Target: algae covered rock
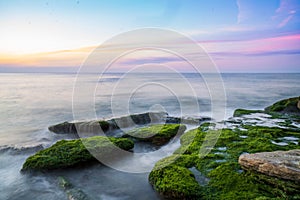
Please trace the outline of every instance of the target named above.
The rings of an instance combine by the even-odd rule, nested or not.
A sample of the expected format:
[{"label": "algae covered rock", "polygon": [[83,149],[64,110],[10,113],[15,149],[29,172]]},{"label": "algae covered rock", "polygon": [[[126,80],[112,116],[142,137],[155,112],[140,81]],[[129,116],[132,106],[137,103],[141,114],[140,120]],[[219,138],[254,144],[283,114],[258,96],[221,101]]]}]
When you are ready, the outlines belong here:
[{"label": "algae covered rock", "polygon": [[184,167],[174,165],[170,165],[162,168],[155,168],[151,172],[149,176],[149,181],[156,191],[165,198],[170,199],[200,199],[201,195],[201,186],[199,185],[191,171]]},{"label": "algae covered rock", "polygon": [[254,113],[263,113],[263,111],[259,110],[252,110],[240,109],[236,109],[234,112],[233,117],[239,117],[244,115],[248,115]]},{"label": "algae covered rock", "polygon": [[123,137],[130,137],[135,139],[139,141],[150,142],[153,144],[157,145],[161,145],[165,144],[173,137],[177,134],[181,134],[186,130],[186,126],[185,125],[173,124],[154,124],[156,125],[151,125],[146,127],[138,128],[132,130],[127,132]]},{"label": "algae covered rock", "polygon": [[300,115],[300,108],[298,106],[300,101],[300,97],[295,97],[293,98],[285,99],[277,102],[270,106],[266,108],[265,107],[265,111],[270,112],[278,112],[282,113],[293,114]]},{"label": "algae covered rock", "polygon": [[66,134],[89,133],[100,133],[104,132],[113,131],[117,129],[124,128],[132,127],[136,125],[143,125],[151,123],[158,123],[170,120],[175,119],[174,117],[168,117],[167,118],[168,114],[164,112],[145,112],[147,113],[134,114],[115,118],[107,120],[99,120],[101,121],[96,120],[77,122],[65,122],[54,125],[48,127],[49,131],[59,134]]},{"label": "algae covered rock", "polygon": [[300,97],[292,97],[294,98],[284,99],[279,101],[270,106],[266,107],[264,110],[254,110],[240,109],[236,109],[234,112],[233,117],[241,117],[241,116],[250,114],[255,113],[264,113],[269,114],[276,118],[279,116],[281,116],[283,114],[296,115],[294,116],[300,115]]},{"label": "algae covered rock", "polygon": [[87,162],[94,161],[96,160],[93,155],[91,155],[87,148],[91,151],[99,153],[99,154],[108,155],[113,152],[113,147],[116,146],[124,150],[129,150],[133,148],[134,144],[131,140],[124,138],[110,138],[102,136],[94,136],[94,137],[72,140],[63,140],[59,141],[52,146],[46,149],[42,150],[31,156],[27,159],[23,166],[22,171],[33,170],[45,170],[58,169],[70,167],[86,163]]},{"label": "algae covered rock", "polygon": [[239,157],[239,163],[243,169],[257,172],[265,174],[269,176],[273,176],[279,178],[288,180],[297,181],[300,183],[300,149],[295,150],[285,151],[264,152],[252,154],[244,154]]},{"label": "algae covered rock", "polygon": [[[197,199],[293,199],[300,199],[300,184],[293,181],[279,179],[275,177],[255,173],[248,171],[242,169],[238,162],[239,155],[247,153],[256,153],[264,151],[283,151],[295,149],[299,149],[300,145],[290,141],[285,146],[279,145],[274,141],[280,141],[282,138],[287,137],[299,138],[300,134],[298,131],[285,129],[276,127],[248,126],[243,126],[243,130],[235,129],[224,129],[214,130],[213,124],[203,124],[198,128],[189,131],[181,136],[181,147],[175,151],[173,155],[158,161],[149,176],[149,181],[157,192],[167,198],[176,198],[168,196],[171,193],[177,194],[177,185],[172,183],[179,177],[184,179],[171,170],[180,168],[182,174],[191,168],[195,168],[205,177],[209,180],[207,184],[202,185],[199,181],[197,187],[194,180],[188,179],[188,184],[195,183],[193,187],[197,188]],[[202,157],[199,155],[201,147],[206,141],[208,134],[219,135],[218,141],[208,154]],[[190,195],[188,191],[185,195]],[[172,180],[172,176],[172,172],[174,176]],[[190,199],[190,196],[185,198]]]}]

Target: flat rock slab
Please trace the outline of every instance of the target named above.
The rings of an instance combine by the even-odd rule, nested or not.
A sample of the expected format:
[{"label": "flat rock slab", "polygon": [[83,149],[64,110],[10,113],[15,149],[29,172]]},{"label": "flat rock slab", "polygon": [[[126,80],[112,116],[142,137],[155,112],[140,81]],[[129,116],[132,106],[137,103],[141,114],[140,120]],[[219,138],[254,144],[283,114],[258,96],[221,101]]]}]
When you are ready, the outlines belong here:
[{"label": "flat rock slab", "polygon": [[300,182],[300,149],[296,149],[298,150],[282,151],[266,152],[251,154],[244,154],[239,157],[239,163],[243,169],[257,172],[271,176],[283,179],[295,181]]}]

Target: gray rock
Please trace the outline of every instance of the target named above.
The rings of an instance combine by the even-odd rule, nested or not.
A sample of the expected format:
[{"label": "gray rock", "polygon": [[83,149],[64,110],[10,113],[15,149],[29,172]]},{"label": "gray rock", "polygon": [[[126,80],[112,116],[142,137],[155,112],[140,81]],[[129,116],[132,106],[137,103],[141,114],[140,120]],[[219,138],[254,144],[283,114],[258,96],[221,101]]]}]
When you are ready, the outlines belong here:
[{"label": "gray rock", "polygon": [[288,180],[300,182],[300,149],[296,149],[298,150],[282,151],[266,152],[251,154],[244,154],[239,157],[239,163],[245,171],[246,170],[262,173],[266,175]]},{"label": "gray rock", "polygon": [[125,128],[133,127],[137,125],[143,125],[153,123],[164,123],[171,124],[169,123],[180,124],[180,123],[187,124],[199,125],[203,122],[212,120],[208,117],[201,117],[197,118],[185,117],[181,118],[168,116],[168,114],[164,112],[146,112],[148,113],[134,114],[111,119],[104,121],[97,121],[95,120],[83,122],[65,122],[48,127],[49,131],[59,134],[73,134],[77,135],[77,133],[95,133],[93,134],[111,132]]}]

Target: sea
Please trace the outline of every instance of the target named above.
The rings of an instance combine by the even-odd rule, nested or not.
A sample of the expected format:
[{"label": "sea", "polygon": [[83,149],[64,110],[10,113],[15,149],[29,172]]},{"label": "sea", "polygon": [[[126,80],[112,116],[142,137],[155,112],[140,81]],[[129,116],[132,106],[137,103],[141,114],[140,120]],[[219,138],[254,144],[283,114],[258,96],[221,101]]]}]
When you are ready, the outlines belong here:
[{"label": "sea", "polygon": [[[135,113],[140,113],[152,111],[166,111],[170,116],[197,117],[211,117],[218,121],[231,117],[236,108],[255,109],[263,109],[279,100],[300,95],[300,73],[247,73],[226,73],[217,75],[188,73],[167,74],[149,73],[132,74],[116,73],[105,74],[39,73],[0,73],[0,187],[0,200],[30,200],[34,199],[53,200],[67,199],[67,195],[58,185],[58,176],[64,176],[77,188],[81,190],[91,199],[115,200],[120,199],[161,199],[148,182],[148,172],[138,172],[119,170],[108,166],[96,165],[79,169],[73,169],[42,173],[21,173],[20,171],[25,160],[36,151],[34,147],[48,147],[57,141],[63,139],[70,139],[71,136],[53,133],[48,130],[48,126],[67,121],[77,121],[95,119],[107,119]],[[171,154],[179,146],[178,141],[164,147],[165,154],[144,157],[140,162],[148,162],[152,167],[157,160]]]}]

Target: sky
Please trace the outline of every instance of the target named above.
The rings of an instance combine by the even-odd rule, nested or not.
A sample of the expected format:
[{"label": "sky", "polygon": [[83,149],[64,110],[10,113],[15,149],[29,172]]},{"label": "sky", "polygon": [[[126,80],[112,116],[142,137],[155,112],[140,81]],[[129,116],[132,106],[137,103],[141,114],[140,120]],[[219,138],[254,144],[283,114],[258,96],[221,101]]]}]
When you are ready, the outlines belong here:
[{"label": "sky", "polygon": [[[72,0],[60,1],[10,0],[4,1],[0,0],[0,72],[28,71],[75,72],[85,61],[93,50],[112,38],[122,33],[138,29],[151,27],[171,30],[185,35],[201,46],[208,54],[221,72],[300,72],[300,0],[186,0],[153,0],[149,1],[129,0],[110,0],[104,1]],[[122,58],[115,69],[126,70],[133,66],[143,64],[157,64],[173,66],[180,71],[189,71],[188,67],[181,61],[166,53],[151,51],[142,51]],[[172,44],[181,43],[174,38]],[[145,36],[139,34],[139,39]],[[121,43],[117,48],[123,48]]]}]

